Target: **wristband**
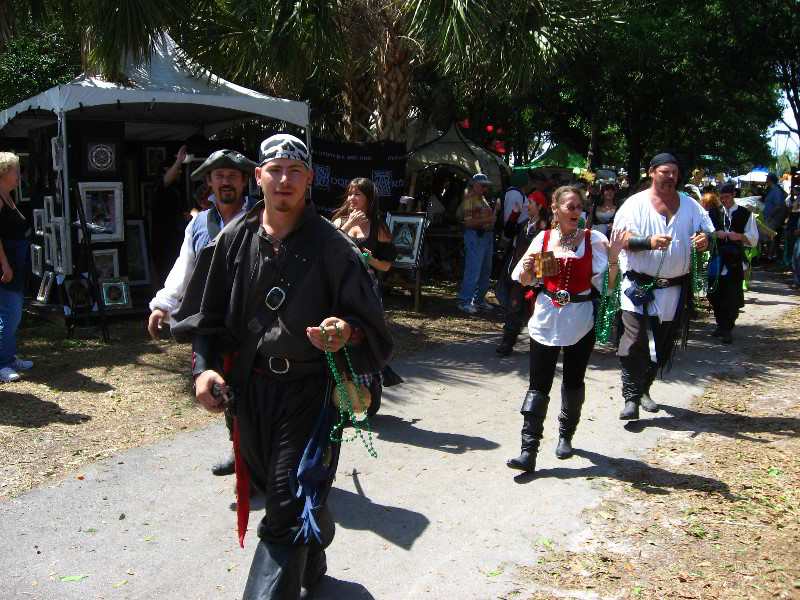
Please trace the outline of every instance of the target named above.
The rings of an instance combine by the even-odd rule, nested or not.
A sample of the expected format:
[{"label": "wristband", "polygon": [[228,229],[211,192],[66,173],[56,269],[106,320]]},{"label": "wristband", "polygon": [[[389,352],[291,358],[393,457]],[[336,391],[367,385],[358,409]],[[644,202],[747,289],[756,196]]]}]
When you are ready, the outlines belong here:
[{"label": "wristband", "polygon": [[651,250],[651,236],[632,236],[628,238],[628,250],[632,251]]}]

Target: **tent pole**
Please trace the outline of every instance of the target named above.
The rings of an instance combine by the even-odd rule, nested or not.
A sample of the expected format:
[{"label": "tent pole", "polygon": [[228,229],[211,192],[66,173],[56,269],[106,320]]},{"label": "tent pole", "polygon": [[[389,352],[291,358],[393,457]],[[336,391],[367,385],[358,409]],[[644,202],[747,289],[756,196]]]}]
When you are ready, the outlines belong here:
[{"label": "tent pole", "polygon": [[62,163],[61,167],[62,185],[62,195],[63,215],[66,225],[66,235],[67,233],[65,248],[65,275],[72,274],[72,231],[70,215],[69,184],[69,172],[67,156],[68,155],[66,118],[63,110],[58,113],[58,127],[60,132],[62,149],[61,155]]}]

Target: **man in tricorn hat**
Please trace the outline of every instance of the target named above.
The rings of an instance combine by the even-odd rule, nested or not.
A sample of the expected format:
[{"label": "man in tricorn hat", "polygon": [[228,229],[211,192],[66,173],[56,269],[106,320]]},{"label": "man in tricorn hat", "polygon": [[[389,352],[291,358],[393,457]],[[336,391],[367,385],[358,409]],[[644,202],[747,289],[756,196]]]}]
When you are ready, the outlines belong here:
[{"label": "man in tricorn hat", "polygon": [[622,392],[625,402],[620,418],[624,420],[639,419],[639,407],[649,412],[658,412],[658,406],[648,394],[658,370],[670,363],[677,340],[685,342],[688,331],[687,301],[691,292],[692,251],[702,252],[708,247],[708,235],[715,229],[707,213],[695,200],[678,192],[676,188],[679,177],[678,161],[671,154],[663,153],[654,157],[650,164],[651,187],[629,197],[616,214],[613,228],[628,232],[627,244],[619,256],[620,272],[624,274],[621,299],[622,328],[618,354],[621,366]]},{"label": "man in tricorn hat", "polygon": [[[171,320],[171,315],[181,301],[201,250],[219,233],[224,226],[251,208],[254,202],[245,196],[248,180],[257,165],[237,151],[223,149],[213,152],[203,164],[190,175],[194,181],[204,180],[212,191],[215,199],[210,207],[196,215],[186,228],[179,256],[166,278],[164,286],[148,304],[151,311],[148,324],[148,332],[153,339],[157,339],[164,322]],[[234,461],[232,455],[212,467],[214,475],[228,475],[234,473]],[[232,423],[226,419],[229,431],[232,437]]]},{"label": "man in tricorn hat", "polygon": [[244,591],[244,598],[292,600],[307,596],[326,569],[325,549],[333,539],[334,523],[325,503],[338,461],[338,445],[330,440],[335,410],[331,401],[332,384],[323,351],[335,353],[346,345],[352,368],[358,374],[378,372],[388,363],[393,346],[380,301],[370,275],[356,246],[304,200],[312,178],[307,147],[300,139],[283,133],[262,141],[260,162],[254,173],[265,199],[227,228],[202,253],[177,314],[176,337],[193,340],[196,397],[211,413],[223,410],[223,401],[235,396],[237,504],[240,544],[246,531],[247,499],[242,479],[246,476],[265,499],[266,513],[257,530],[259,541]]},{"label": "man in tricorn hat", "polygon": [[743,280],[746,267],[745,261],[744,246],[753,247],[758,243],[759,233],[754,215],[746,208],[735,204],[736,187],[734,183],[725,183],[719,188],[721,206],[710,210],[709,214],[716,230],[714,234],[717,239],[717,248],[713,251],[710,259],[709,290],[708,298],[712,306],[717,326],[712,335],[721,338],[724,343],[732,343],[732,332],[740,310],[744,305]]}]

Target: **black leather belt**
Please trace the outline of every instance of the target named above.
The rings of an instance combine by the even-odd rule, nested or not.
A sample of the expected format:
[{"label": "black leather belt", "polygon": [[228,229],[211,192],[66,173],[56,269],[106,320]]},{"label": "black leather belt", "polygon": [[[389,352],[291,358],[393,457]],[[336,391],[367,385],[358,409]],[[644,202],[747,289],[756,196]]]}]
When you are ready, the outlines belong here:
[{"label": "black leather belt", "polygon": [[260,373],[282,375],[286,374],[297,375],[308,375],[325,373],[326,365],[325,361],[307,362],[302,362],[291,360],[285,358],[269,357],[262,354],[257,354],[253,367],[254,370]]},{"label": "black leather belt", "polygon": [[560,290],[553,292],[543,287],[542,291],[545,295],[554,300],[559,304],[564,305],[571,303],[577,303],[589,301],[592,299],[590,294],[577,295],[579,294],[572,295],[566,290]]},{"label": "black leather belt", "polygon": [[650,285],[652,282],[654,288],[662,289],[682,284],[684,276],[680,276],[671,278],[654,278],[653,276],[639,273],[635,271],[626,271],[625,276],[638,285]]}]

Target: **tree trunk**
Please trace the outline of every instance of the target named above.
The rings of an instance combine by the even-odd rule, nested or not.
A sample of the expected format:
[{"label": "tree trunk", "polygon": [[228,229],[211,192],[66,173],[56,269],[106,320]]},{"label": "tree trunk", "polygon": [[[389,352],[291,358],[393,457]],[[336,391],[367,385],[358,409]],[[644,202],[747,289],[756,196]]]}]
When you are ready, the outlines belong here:
[{"label": "tree trunk", "polygon": [[0,50],[5,50],[13,38],[12,13],[12,8],[10,0],[0,0]]},{"label": "tree trunk", "polygon": [[393,20],[387,24],[383,42],[378,51],[377,85],[378,93],[378,139],[404,142],[406,139],[410,103],[411,69],[413,54],[399,27],[399,20]]},{"label": "tree trunk", "polygon": [[369,141],[371,120],[375,110],[375,78],[372,69],[356,68],[349,75],[346,80],[343,95],[344,114],[342,120],[343,133],[346,140],[353,142],[364,142]]}]

